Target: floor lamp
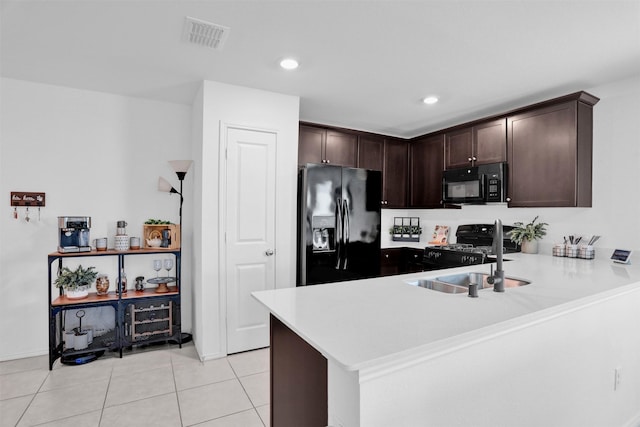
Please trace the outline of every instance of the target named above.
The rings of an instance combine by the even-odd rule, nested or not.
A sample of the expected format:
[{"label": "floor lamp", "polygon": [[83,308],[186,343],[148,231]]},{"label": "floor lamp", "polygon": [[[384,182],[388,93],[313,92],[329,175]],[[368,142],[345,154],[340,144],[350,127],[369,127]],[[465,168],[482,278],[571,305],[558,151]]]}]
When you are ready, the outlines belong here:
[{"label": "floor lamp", "polygon": [[[162,177],[158,177],[158,190],[164,192],[177,194],[180,196],[179,215],[179,229],[180,233],[179,242],[180,252],[182,249],[182,208],[184,199],[183,194],[183,182],[187,172],[193,162],[192,160],[174,160],[169,162],[180,182],[180,191],[176,190],[167,180]],[[181,333],[181,337],[180,344],[191,340],[191,335],[186,333]],[[181,266],[180,269],[180,284],[182,284],[181,273]]]}]

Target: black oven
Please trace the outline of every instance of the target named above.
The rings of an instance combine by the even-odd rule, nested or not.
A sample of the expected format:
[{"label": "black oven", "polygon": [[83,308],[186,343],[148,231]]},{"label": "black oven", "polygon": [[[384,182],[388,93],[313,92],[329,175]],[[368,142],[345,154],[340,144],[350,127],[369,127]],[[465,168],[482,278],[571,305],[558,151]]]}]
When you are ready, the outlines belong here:
[{"label": "black oven", "polygon": [[479,204],[490,202],[504,202],[506,199],[506,163],[495,163],[470,167],[445,170],[442,175],[442,182],[443,202],[450,204],[460,203]]}]

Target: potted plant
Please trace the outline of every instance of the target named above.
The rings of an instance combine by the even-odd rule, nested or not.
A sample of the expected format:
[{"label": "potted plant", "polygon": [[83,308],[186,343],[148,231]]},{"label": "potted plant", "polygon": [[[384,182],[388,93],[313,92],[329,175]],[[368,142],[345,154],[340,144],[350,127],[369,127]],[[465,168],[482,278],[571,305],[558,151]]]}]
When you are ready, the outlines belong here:
[{"label": "potted plant", "polygon": [[96,278],[98,273],[96,272],[94,267],[83,268],[81,264],[74,270],[72,270],[67,267],[63,267],[60,272],[54,283],[59,288],[63,288],[67,297],[71,299],[80,299],[88,297],[88,291],[91,284]]},{"label": "potted plant", "polygon": [[536,223],[538,216],[536,216],[531,222],[525,225],[523,222],[515,222],[513,228],[510,233],[510,240],[521,245],[521,249],[523,253],[538,253],[538,244],[537,239],[539,239],[546,235],[546,229],[547,223],[541,222]]}]

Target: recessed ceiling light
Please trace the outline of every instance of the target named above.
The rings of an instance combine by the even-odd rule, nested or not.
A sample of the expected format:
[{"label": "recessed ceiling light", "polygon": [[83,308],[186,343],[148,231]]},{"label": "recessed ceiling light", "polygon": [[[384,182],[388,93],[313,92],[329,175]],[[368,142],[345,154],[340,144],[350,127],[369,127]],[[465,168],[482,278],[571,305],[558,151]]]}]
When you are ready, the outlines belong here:
[{"label": "recessed ceiling light", "polygon": [[438,101],[439,100],[437,96],[427,96],[429,97],[425,97],[423,100],[424,103],[429,105],[437,103]]},{"label": "recessed ceiling light", "polygon": [[284,58],[280,63],[280,65],[283,69],[288,70],[293,70],[299,67],[298,61],[292,58]]}]

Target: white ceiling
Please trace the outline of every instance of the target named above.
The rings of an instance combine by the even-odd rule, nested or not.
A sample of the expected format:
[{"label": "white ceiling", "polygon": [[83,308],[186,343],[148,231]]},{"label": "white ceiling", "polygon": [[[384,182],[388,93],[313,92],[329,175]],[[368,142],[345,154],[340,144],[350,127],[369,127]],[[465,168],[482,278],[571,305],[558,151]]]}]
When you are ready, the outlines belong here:
[{"label": "white ceiling", "polygon": [[[299,1],[75,0],[1,0],[1,74],[5,77],[138,97],[189,104],[203,79],[301,96],[301,120],[407,137],[628,77],[640,75],[640,0],[627,1],[455,0],[427,1]],[[224,48],[219,51],[188,44],[181,39],[185,15],[232,28]],[[301,65],[297,71],[284,71],[278,68],[279,60],[287,54],[298,59]],[[432,107],[421,103],[421,98],[434,93],[442,100]]]}]

